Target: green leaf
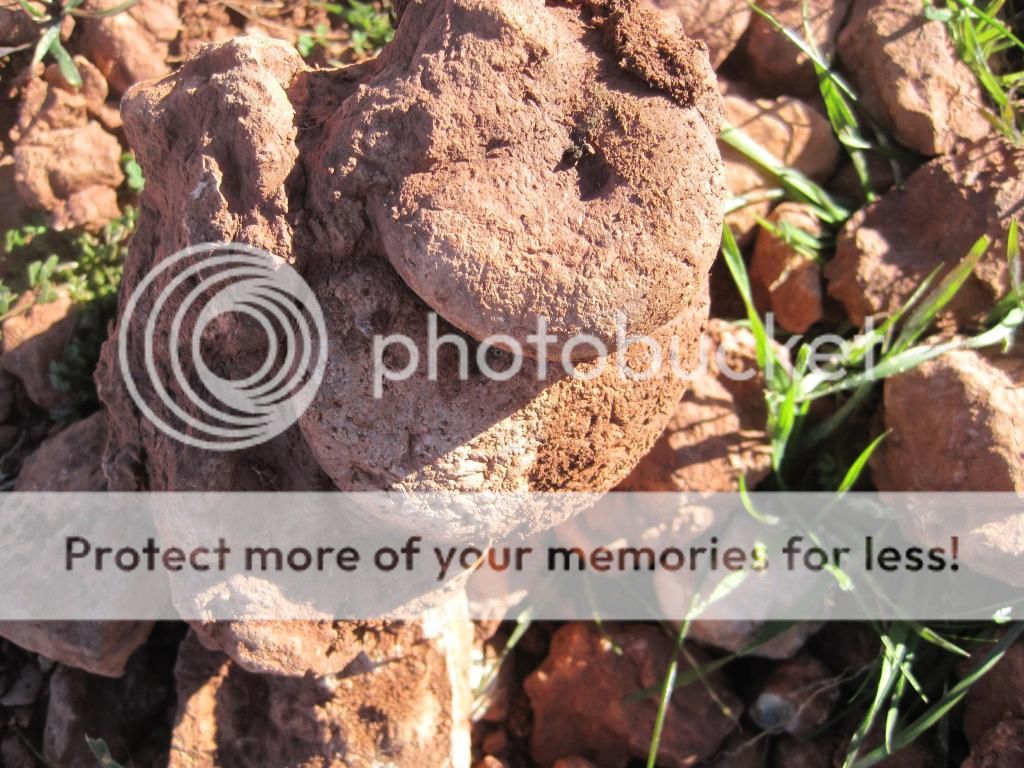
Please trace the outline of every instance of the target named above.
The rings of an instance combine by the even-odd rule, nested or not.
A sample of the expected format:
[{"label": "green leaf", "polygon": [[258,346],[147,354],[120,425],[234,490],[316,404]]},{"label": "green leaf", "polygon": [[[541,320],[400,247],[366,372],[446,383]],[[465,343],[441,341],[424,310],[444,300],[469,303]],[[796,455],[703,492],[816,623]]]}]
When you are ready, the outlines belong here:
[{"label": "green leaf", "polygon": [[[973,685],[992,670],[1005,654],[1009,647],[1015,643],[1024,630],[1024,623],[1019,622],[1014,624],[984,658],[979,666],[948,691],[916,720],[893,736],[891,746],[894,751],[903,748],[917,739],[937,723],[959,704]],[[884,746],[875,749],[853,764],[854,768],[869,768],[884,761],[890,754]]]},{"label": "green leaf", "polygon": [[82,85],[82,79],[77,67],[72,58],[58,38],[54,40],[50,48],[50,53],[54,58],[65,81],[74,88],[80,88]]},{"label": "green leaf", "polygon": [[103,739],[93,739],[86,735],[85,739],[88,747],[96,758],[101,768],[123,768],[123,766],[114,759],[107,745]]},{"label": "green leaf", "polygon": [[890,433],[887,431],[876,438],[865,448],[849,468],[838,489],[838,495],[844,494],[853,488],[871,457],[876,450]]}]

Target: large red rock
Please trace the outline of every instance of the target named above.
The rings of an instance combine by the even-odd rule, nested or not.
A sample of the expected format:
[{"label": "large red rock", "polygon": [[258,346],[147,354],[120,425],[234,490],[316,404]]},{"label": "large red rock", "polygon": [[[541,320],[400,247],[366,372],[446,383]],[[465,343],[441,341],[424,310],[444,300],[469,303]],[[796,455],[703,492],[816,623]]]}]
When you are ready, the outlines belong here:
[{"label": "large red rock", "polygon": [[[621,765],[647,756],[658,706],[658,695],[638,696],[639,692],[657,688],[664,679],[674,648],[673,638],[658,626],[637,624],[568,623],[553,635],[548,658],[524,683],[534,714],[530,753],[541,766],[551,766],[559,757],[580,755],[600,765]],[[657,764],[675,768],[689,767],[712,756],[726,737],[734,730],[743,707],[718,674],[709,674],[700,682],[674,692],[662,736]],[[691,647],[680,661],[680,670],[689,669],[690,663],[704,664],[703,654]]]},{"label": "large red rock", "polygon": [[[0,621],[0,635],[17,645],[66,665],[107,677],[118,677],[123,674],[128,659],[146,640],[152,629],[152,622],[106,621]],[[15,486],[17,492],[102,492],[108,486],[100,466],[106,437],[106,418],[101,412],[68,427],[44,443],[25,463]]]},{"label": "large red rock", "polygon": [[838,49],[841,62],[850,72],[863,106],[904,145],[922,154],[931,156],[948,153],[959,139],[977,140],[992,132],[985,115],[986,105],[976,78],[957,53],[943,22],[926,20],[923,6],[915,0],[854,0],[851,14],[839,37]]},{"label": "large red rock", "polygon": [[838,236],[835,256],[825,268],[829,294],[842,302],[851,320],[861,326],[869,315],[895,312],[934,269],[941,268],[939,277],[962,260],[979,237],[986,234],[993,240],[990,248],[945,313],[960,323],[983,321],[995,303],[1010,287],[1006,255],[1006,231],[1024,203],[1024,150],[998,137],[966,146],[926,164],[913,173],[901,188],[894,189],[853,215]]},{"label": "large red rock", "polygon": [[[619,267],[662,249],[660,237],[618,240],[625,231],[674,232],[672,248],[696,249],[671,264],[687,273],[658,286],[656,303],[671,321],[658,338],[677,333],[682,368],[691,367],[707,309],[706,273],[717,245],[722,191],[711,125],[716,124],[719,99],[700,47],[676,37],[661,59],[637,43],[639,31],[662,35],[650,19],[614,4],[598,4],[598,14],[526,0],[498,7],[461,0],[431,1],[406,7],[395,43],[375,61],[339,72],[310,72],[287,44],[249,37],[206,48],[172,77],[129,89],[123,104],[125,129],[147,178],[133,250],[126,269],[124,296],[156,265],[183,247],[200,242],[244,242],[270,250],[302,272],[325,310],[329,348],[325,381],[297,427],[252,450],[224,455],[184,445],[143,419],[128,395],[112,341],[106,345],[98,377],[99,393],[111,416],[107,474],[118,490],[607,490],[621,480],[658,436],[686,383],[669,371],[648,381],[622,381],[613,356],[580,365],[589,374],[602,362],[606,371],[592,381],[572,379],[552,367],[537,381],[538,361],[524,360],[522,372],[507,382],[489,380],[476,368],[460,381],[454,346],[442,347],[439,382],[430,380],[425,364],[409,381],[387,382],[380,399],[373,396],[374,334],[405,333],[425,350],[430,311],[481,329],[454,310],[472,309],[478,279],[506,289],[493,306],[501,319],[559,313],[590,323],[595,305],[551,286],[582,281],[610,301],[622,299]],[[361,653],[358,640],[339,647],[333,623],[234,623],[200,626],[204,638],[252,669],[297,675],[337,673]],[[553,122],[550,111],[577,120],[561,78],[567,72],[586,78],[601,72],[616,89],[595,86],[594,100],[614,106],[591,125],[581,100],[578,131]],[[207,363],[232,376],[263,350],[238,323],[210,339]],[[460,272],[471,241],[500,261],[505,244],[538,251],[511,265],[496,263],[489,276]],[[510,513],[485,521],[422,520],[454,527],[494,524],[496,532],[551,523]],[[633,173],[641,142],[644,150],[674,177],[666,187]],[[631,190],[651,204],[616,219],[614,202]],[[608,161],[607,198],[588,198],[587,185]],[[637,346],[620,353],[634,368],[642,366],[647,352]],[[587,135],[579,160],[559,169],[564,154]],[[436,251],[454,259],[446,271],[424,266]],[[512,200],[530,204],[511,219],[495,216]],[[172,381],[170,390],[195,416],[200,414]],[[536,81],[512,73],[513,65],[536,69]],[[543,272],[518,284],[523,263]],[[129,358],[143,370],[141,345],[129,349]],[[694,150],[681,166],[672,161],[684,145]],[[570,270],[557,262],[569,253],[582,258]],[[584,22],[589,17],[605,34],[590,35]],[[484,183],[498,172],[512,181]],[[457,332],[442,320],[439,333]],[[492,366],[508,360],[496,351]]]}]

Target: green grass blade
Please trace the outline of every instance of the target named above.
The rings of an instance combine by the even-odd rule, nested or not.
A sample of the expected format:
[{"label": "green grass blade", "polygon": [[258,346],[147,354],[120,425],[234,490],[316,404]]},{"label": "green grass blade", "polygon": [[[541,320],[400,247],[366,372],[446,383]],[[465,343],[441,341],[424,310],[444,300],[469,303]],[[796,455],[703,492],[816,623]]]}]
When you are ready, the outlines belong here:
[{"label": "green grass blade", "polygon": [[860,454],[847,471],[837,491],[840,496],[852,489],[861,475],[869,460],[876,450],[888,436],[889,432],[886,431],[873,440]]},{"label": "green grass blade", "polygon": [[[973,685],[992,670],[1012,644],[1016,642],[1024,630],[1024,623],[1018,622],[1013,624],[1004,636],[992,648],[977,668],[961,680],[914,722],[893,736],[892,743],[893,750],[901,749],[917,739],[942,719],[962,700]],[[853,764],[853,768],[869,768],[884,761],[890,754],[884,746],[875,749]]]}]

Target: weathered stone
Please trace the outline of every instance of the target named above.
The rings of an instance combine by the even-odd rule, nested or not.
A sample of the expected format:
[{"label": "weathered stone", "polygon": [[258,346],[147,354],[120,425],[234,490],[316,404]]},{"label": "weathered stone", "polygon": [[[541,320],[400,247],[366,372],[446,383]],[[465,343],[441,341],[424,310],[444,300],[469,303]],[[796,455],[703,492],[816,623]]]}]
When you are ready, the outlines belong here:
[{"label": "weathered stone", "polygon": [[852,322],[862,326],[869,315],[895,312],[934,269],[941,268],[939,277],[959,263],[982,234],[993,239],[990,247],[943,315],[962,323],[983,321],[997,300],[1007,292],[1010,286],[1006,255],[1006,230],[1024,203],[1024,150],[1000,138],[992,138],[936,159],[916,170],[901,188],[893,190],[853,215],[838,235],[835,257],[824,267],[830,295],[842,302]]},{"label": "weathered stone", "polygon": [[48,410],[57,408],[67,402],[67,397],[52,386],[50,375],[51,363],[61,360],[66,346],[74,330],[75,321],[71,314],[72,301],[63,295],[51,302],[31,305],[26,311],[15,314],[3,321],[0,331],[2,335],[2,354],[0,358],[0,369],[21,382],[29,399],[41,408]]},{"label": "weathered stone", "polygon": [[370,758],[396,766],[469,766],[470,750],[468,726],[469,688],[462,659],[469,653],[470,623],[464,619],[433,636],[417,625],[390,626],[395,642],[393,655],[336,675],[301,679],[249,673],[222,654],[205,650],[192,635],[182,645],[176,672],[179,706],[168,768],[248,768],[254,765],[286,765],[301,768],[349,766]]},{"label": "weathered stone", "polygon": [[[763,226],[758,232],[750,268],[750,282],[758,307],[772,312],[778,325],[786,331],[801,334],[807,331],[824,316],[822,279],[820,266],[813,254],[799,249]],[[778,228],[789,226],[815,237],[823,235],[823,227],[809,206],[787,202],[774,209],[766,219]]]},{"label": "weathered stone", "polygon": [[986,105],[976,78],[957,53],[943,22],[927,20],[921,5],[914,0],[854,0],[851,14],[839,37],[838,50],[843,64],[850,72],[864,108],[892,132],[896,139],[909,148],[926,155],[937,155],[949,152],[959,139],[977,140],[992,132],[985,115]]},{"label": "weathered stone", "polygon": [[[125,11],[104,16],[85,16],[80,21],[81,33],[79,49],[103,74],[115,93],[122,94],[136,82],[163,77],[171,72],[167,62],[171,44],[179,33],[178,3],[174,0],[140,0]],[[119,0],[89,0],[84,7],[86,13],[101,13],[121,4]]]},{"label": "weathered stone", "polygon": [[[662,681],[673,653],[673,640],[660,628],[651,625],[568,623],[555,632],[547,659],[524,683],[534,711],[531,754],[542,766],[550,766],[560,757],[580,755],[600,765],[625,765],[632,758],[646,758],[658,707],[657,696],[636,696],[640,692],[656,686]],[[659,751],[659,764],[673,768],[693,765],[713,755],[726,736],[736,727],[736,723],[721,711],[725,708],[738,719],[743,706],[724,686],[721,676],[710,674],[703,681],[715,691],[715,699],[702,684],[677,691],[669,707]],[[691,648],[686,659],[681,659],[680,669],[688,669],[689,660],[702,665],[703,655]]]}]

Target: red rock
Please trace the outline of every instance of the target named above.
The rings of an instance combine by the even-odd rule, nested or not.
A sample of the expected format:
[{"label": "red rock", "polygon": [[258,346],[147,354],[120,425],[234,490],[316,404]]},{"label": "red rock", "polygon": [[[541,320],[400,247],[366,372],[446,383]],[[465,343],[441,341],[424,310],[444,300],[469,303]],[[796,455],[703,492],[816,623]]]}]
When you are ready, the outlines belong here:
[{"label": "red rock", "polygon": [[998,137],[962,148],[921,167],[910,176],[902,188],[893,190],[853,215],[838,236],[835,256],[825,267],[829,294],[842,302],[851,320],[861,326],[869,315],[894,312],[903,305],[924,278],[939,266],[945,271],[959,263],[982,234],[992,238],[992,245],[945,313],[960,323],[983,321],[995,302],[1010,288],[1006,257],[1006,232],[1010,221],[1024,203],[1024,151]]},{"label": "red rock", "polygon": [[713,68],[717,69],[736,47],[750,23],[752,12],[748,4],[740,0],[644,0],[646,5],[676,15],[682,24],[683,32],[689,37],[703,42],[708,46],[710,59]]},{"label": "red rock", "polygon": [[15,183],[19,195],[28,207],[51,213],[53,226],[58,229],[77,227],[97,229],[120,213],[113,193],[124,180],[119,161],[123,151],[118,140],[90,115],[105,98],[105,81],[88,61],[80,56],[74,60],[86,84],[81,90],[73,89],[63,81],[55,64],[47,69],[45,79],[30,79],[25,87],[16,128],[10,134],[14,141]]},{"label": "red rock", "polygon": [[107,484],[100,461],[104,452],[107,436],[106,417],[101,411],[67,427],[55,436],[44,442],[24,463],[14,489],[19,492],[62,490],[66,492],[91,492],[106,491]]},{"label": "red rock", "polygon": [[56,409],[67,402],[67,397],[52,386],[50,375],[51,363],[61,360],[66,346],[74,330],[75,320],[70,314],[72,303],[68,296],[59,296],[55,301],[31,305],[26,311],[9,316],[0,326],[2,341],[0,360],[0,369],[21,382],[29,399],[45,410]]},{"label": "red rock", "polygon": [[[792,333],[804,333],[824,317],[822,279],[820,265],[816,259],[762,227],[758,233],[750,268],[750,280],[759,308],[766,308],[773,313],[779,326]],[[766,219],[777,226],[789,225],[819,238],[823,233],[823,227],[808,205],[787,202],[778,206]]]},{"label": "red rock", "polygon": [[0,623],[0,635],[16,645],[63,664],[105,677],[118,677],[123,674],[128,658],[148,637],[152,628],[152,622],[76,621],[5,621]]},{"label": "red rock", "polygon": [[985,354],[966,350],[949,353],[884,382],[884,423],[891,432],[873,461],[873,478],[880,491],[1024,491],[1024,454],[1018,438],[1024,428],[1024,357],[1018,355]]},{"label": "red rock", "polygon": [[922,6],[915,0],[854,0],[851,14],[839,37],[838,52],[843,64],[850,72],[864,108],[890,130],[895,138],[909,148],[927,156],[948,153],[959,139],[977,140],[991,133],[992,129],[984,115],[986,105],[976,78],[958,56],[943,22],[926,20]]},{"label": "red rock", "polygon": [[[17,645],[66,665],[85,670],[97,676],[120,677],[131,654],[145,642],[152,629],[152,622],[80,621],[0,621],[0,635]],[[106,483],[100,464],[106,433],[105,416],[98,413],[67,428],[46,442],[25,462],[15,488],[19,492],[45,491],[92,492],[106,490]]]},{"label": "red rock", "polygon": [[[170,51],[170,44],[176,39],[181,26],[178,16],[178,6],[176,0],[140,0],[125,11],[106,16],[85,16],[80,20],[81,34],[78,48],[103,74],[116,94],[121,94],[137,82],[166,76],[171,71],[167,61]],[[87,13],[103,12],[121,4],[118,0],[90,0],[83,7]]]},{"label": "red rock", "polygon": [[1003,721],[993,728],[984,733],[973,747],[967,760],[962,764],[961,768],[1016,768],[1024,763],[1024,719],[1016,718]]},{"label": "red rock", "polygon": [[755,341],[752,333],[720,320],[712,320],[709,325],[700,369],[653,449],[616,489],[623,491],[737,491],[740,475],[752,487],[770,472],[770,448],[764,431],[767,415],[762,386],[763,378],[757,367]]},{"label": "red rock", "polygon": [[[550,766],[561,757],[580,755],[600,765],[624,765],[632,758],[646,758],[658,705],[657,696],[637,697],[638,692],[660,685],[672,656],[673,640],[659,627],[637,624],[616,624],[568,623],[555,632],[547,660],[523,683],[534,710],[531,755],[543,766]],[[659,752],[659,764],[673,768],[691,766],[711,756],[735,726],[742,709],[740,702],[724,687],[722,677],[713,674],[704,679],[716,693],[718,704],[701,684],[676,691],[669,708]],[[691,648],[688,655],[698,664],[704,663],[702,654]],[[688,661],[680,659],[680,668],[688,669]]]},{"label": "red rock", "polygon": [[403,653],[368,669],[318,678],[293,678],[249,673],[220,653],[205,650],[191,634],[181,646],[176,671],[179,707],[172,738],[169,768],[245,768],[258,765],[287,765],[296,768],[340,768],[371,758],[400,768],[422,766],[469,766],[470,753],[468,726],[468,680],[463,678],[458,655],[468,653],[469,627],[466,621],[462,633],[445,634],[446,641],[428,640],[412,625],[400,631],[405,642]]},{"label": "red rock", "polygon": [[[533,357],[537,350],[525,340],[545,317],[550,332],[563,340],[586,333],[615,348],[617,312],[635,333],[651,333],[685,312],[694,290],[700,290],[719,246],[724,187],[714,142],[721,119],[721,101],[704,47],[682,35],[675,20],[622,0],[589,3],[592,15],[575,8],[523,0],[484,5],[449,0],[408,5],[393,43],[380,53],[375,70],[325,130],[335,140],[314,160],[307,202],[334,231],[331,245],[340,251],[352,248],[350,211],[340,212],[337,200],[369,199],[366,212],[386,257],[408,287],[456,328],[478,341],[497,333],[509,334]],[[453,39],[471,55],[448,56]],[[593,351],[577,346],[573,357],[594,357]]]},{"label": "red rock", "polygon": [[[812,62],[797,46],[760,15],[754,14],[741,47],[744,76],[760,90],[768,95],[789,94],[807,97],[817,96],[819,92],[818,79]],[[850,0],[764,0],[757,5],[773,16],[781,25],[793,31],[806,40],[805,20],[811,31],[810,39],[827,61],[831,59],[836,47],[836,38],[850,6]]]},{"label": "red rock", "polygon": [[[1007,720],[1024,718],[1024,643],[1018,642],[1009,647],[997,665],[971,686],[964,700],[963,729],[969,743],[974,747],[983,747],[988,740],[987,736],[1003,722]],[[963,662],[960,669],[961,675],[966,675],[980,663],[990,646],[983,645]]]}]

